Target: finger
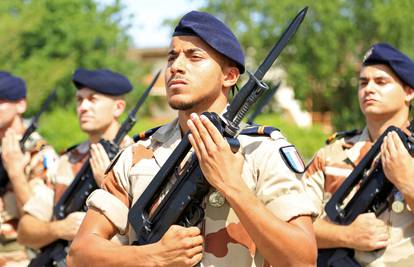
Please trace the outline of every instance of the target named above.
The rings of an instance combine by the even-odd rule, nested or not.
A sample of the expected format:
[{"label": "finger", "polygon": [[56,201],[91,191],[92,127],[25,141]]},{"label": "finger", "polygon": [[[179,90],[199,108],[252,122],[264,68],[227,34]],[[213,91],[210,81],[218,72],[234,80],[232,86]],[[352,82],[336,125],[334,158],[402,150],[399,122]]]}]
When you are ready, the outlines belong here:
[{"label": "finger", "polygon": [[193,246],[200,246],[202,245],[204,240],[202,236],[200,235],[196,235],[198,236],[191,237]]},{"label": "finger", "polygon": [[377,242],[380,242],[389,240],[389,234],[387,233],[380,233],[375,236],[375,237],[377,240]]},{"label": "finger", "polygon": [[186,234],[189,236],[194,237],[200,235],[201,233],[200,229],[197,227],[189,227],[187,228],[186,229]]},{"label": "finger", "polygon": [[95,162],[95,167],[99,168],[98,167],[103,165],[102,157],[98,147],[96,144],[92,144],[91,147],[91,158],[93,158]]},{"label": "finger", "polygon": [[380,155],[383,166],[384,167],[385,167],[384,164],[389,160],[390,156],[387,144],[384,138],[384,142],[381,145],[381,150],[380,148],[381,155]]},{"label": "finger", "polygon": [[95,158],[91,156],[89,160],[93,173],[94,172],[96,171],[97,165]]},{"label": "finger", "polygon": [[198,264],[202,259],[203,255],[202,253],[199,253],[195,255],[191,258],[191,266],[194,266]]},{"label": "finger", "polygon": [[191,132],[191,136],[193,140],[193,141],[192,145],[197,152],[198,149],[197,155],[200,160],[201,158],[201,156],[206,153],[206,150],[203,142],[201,138],[197,128],[192,120],[188,120],[187,123],[188,126]]},{"label": "finger", "polygon": [[208,131],[211,138],[214,143],[220,146],[228,146],[228,144],[225,140],[222,135],[217,128],[205,115],[201,115],[200,118],[204,126],[207,130]]},{"label": "finger", "polygon": [[[395,143],[397,141],[399,141],[395,139],[397,138],[399,139],[398,135],[394,132],[390,132],[392,133],[388,133],[386,137],[387,150],[388,150],[391,156],[396,155],[397,153],[397,149]],[[394,137],[394,135],[397,135],[397,137]]]},{"label": "finger", "polygon": [[203,249],[203,246],[199,245],[197,246],[195,246],[186,250],[186,256],[190,258],[191,258],[197,254],[202,253]]},{"label": "finger", "polygon": [[91,158],[96,158],[97,156],[97,149],[95,144],[91,144],[90,148]]},{"label": "finger", "polygon": [[373,248],[372,250],[381,249],[387,247],[389,244],[389,240],[384,240],[386,241],[378,241],[374,243]]},{"label": "finger", "polygon": [[395,148],[398,153],[408,153],[408,152],[401,139],[397,133],[396,132],[392,132],[391,138],[392,140],[392,142]]},{"label": "finger", "polygon": [[190,143],[194,149],[195,152],[198,159],[201,159],[201,157],[199,149],[197,143],[196,143],[192,134],[189,134],[188,136]]},{"label": "finger", "polygon": [[[210,134],[206,128],[198,115],[194,113],[191,114],[191,119],[195,126],[196,126],[200,136],[204,143],[204,146],[209,150],[216,148],[216,144],[214,143],[212,138],[211,138]],[[208,120],[207,118],[204,119]]]},{"label": "finger", "polygon": [[104,148],[102,144],[98,143],[97,146],[101,160],[105,167],[110,164],[110,162],[109,157]]}]

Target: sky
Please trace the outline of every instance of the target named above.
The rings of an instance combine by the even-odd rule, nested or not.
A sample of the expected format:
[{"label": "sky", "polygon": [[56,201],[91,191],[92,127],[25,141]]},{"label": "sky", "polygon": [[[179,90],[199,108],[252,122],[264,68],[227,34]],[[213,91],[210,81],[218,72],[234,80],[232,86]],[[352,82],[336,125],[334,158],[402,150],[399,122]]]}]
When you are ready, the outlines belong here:
[{"label": "sky", "polygon": [[[203,3],[203,0],[120,0],[126,6],[125,11],[127,16],[132,13],[133,17],[130,22],[131,24],[129,31],[130,36],[132,37],[134,46],[139,48],[158,47],[163,47],[168,46],[171,32],[172,29],[162,25],[164,20],[180,17],[189,11],[197,9],[201,7]],[[114,2],[112,0],[96,0],[99,2],[105,4]]]}]

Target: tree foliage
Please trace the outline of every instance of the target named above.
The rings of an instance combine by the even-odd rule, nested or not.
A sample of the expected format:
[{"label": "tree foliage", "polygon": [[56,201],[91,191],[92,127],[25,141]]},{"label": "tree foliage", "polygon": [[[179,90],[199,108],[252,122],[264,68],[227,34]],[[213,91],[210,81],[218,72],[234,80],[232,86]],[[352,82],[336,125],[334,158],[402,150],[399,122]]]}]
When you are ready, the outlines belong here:
[{"label": "tree foliage", "polygon": [[40,104],[53,87],[59,87],[59,104],[66,104],[72,101],[75,90],[71,82],[71,76],[74,70],[79,67],[92,68],[109,68],[127,75],[138,75],[136,64],[126,60],[126,54],[130,41],[126,33],[127,28],[121,21],[121,12],[123,7],[119,0],[109,5],[98,5],[94,0],[1,0],[0,5],[0,69],[10,71],[26,80],[28,91],[29,106],[31,112],[37,110]]},{"label": "tree foliage", "polygon": [[230,2],[219,0],[206,0],[205,10],[216,15],[234,30],[248,55],[254,59],[249,69],[254,70],[278,39],[282,32],[297,12],[305,6],[309,6],[309,10],[305,20],[294,38],[283,52],[277,63],[288,72],[288,81],[295,89],[296,97],[300,99],[307,109],[320,112],[333,111],[333,123],[339,128],[359,126],[363,123],[359,110],[356,91],[357,87],[359,67],[364,54],[373,43],[380,42],[388,42],[414,59],[414,33],[411,28],[414,23],[414,0],[322,0],[318,1],[300,0],[264,0],[260,1],[248,0],[235,0]]}]

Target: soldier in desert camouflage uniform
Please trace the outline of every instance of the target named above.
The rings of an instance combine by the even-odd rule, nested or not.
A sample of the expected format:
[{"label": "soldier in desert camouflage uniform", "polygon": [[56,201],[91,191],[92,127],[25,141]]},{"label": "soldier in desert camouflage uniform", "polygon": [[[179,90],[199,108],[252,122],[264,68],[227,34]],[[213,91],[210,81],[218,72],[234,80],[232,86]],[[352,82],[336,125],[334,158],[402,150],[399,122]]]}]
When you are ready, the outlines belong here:
[{"label": "soldier in desert camouflage uniform", "polygon": [[[380,43],[373,46],[366,54],[360,74],[358,92],[360,107],[365,117],[367,126],[361,131],[346,132],[335,141],[318,151],[303,177],[307,191],[321,211],[328,200],[369,150],[375,141],[389,125],[395,125],[408,133],[410,103],[414,96],[414,62],[395,48],[387,44]],[[314,224],[319,248],[328,248],[343,247],[355,249],[355,258],[361,265],[373,267],[386,266],[414,266],[414,215],[412,209],[414,202],[414,161],[402,144],[401,140],[393,133],[386,137],[381,148],[381,160],[387,178],[400,190],[393,198],[400,198],[404,203],[402,210],[394,210],[390,207],[377,217],[372,213],[360,214],[351,225],[345,226],[336,225],[329,222],[324,213]]]},{"label": "soldier in desert camouflage uniform", "polygon": [[[77,89],[77,112],[81,129],[88,134],[88,140],[70,148],[62,155],[47,173],[49,180],[44,185],[42,190],[37,190],[35,195],[24,206],[25,213],[19,226],[19,242],[33,248],[40,248],[58,239],[72,240],[84,216],[84,212],[75,212],[68,215],[65,219],[58,221],[52,221],[53,208],[82,166],[91,154],[90,161],[96,183],[100,185],[109,161],[108,157],[101,144],[97,144],[101,138],[112,140],[115,136],[120,126],[118,120],[125,108],[125,103],[123,95],[132,90],[132,86],[126,77],[105,69],[91,71],[80,68],[73,74],[73,81]],[[121,145],[123,146],[133,141],[127,136]]]},{"label": "soldier in desert camouflage uniform", "polygon": [[[168,55],[168,61],[165,78],[168,101],[171,107],[178,110],[178,119],[158,129],[152,136],[137,143],[124,150],[103,182],[103,189],[97,190],[89,197],[88,204],[90,208],[71,247],[68,260],[69,266],[90,266],[91,262],[98,266],[192,266],[201,260],[201,266],[268,266],[272,264],[279,266],[312,266],[316,259],[316,247],[312,229],[311,217],[315,212],[293,171],[283,162],[280,149],[291,146],[277,130],[269,136],[240,136],[241,153],[232,154],[228,144],[208,119],[199,115],[204,111],[212,111],[220,114],[226,109],[229,92],[244,70],[244,56],[237,39],[223,23],[207,13],[192,11],[184,16],[175,29]],[[206,216],[200,230],[196,227],[171,226],[159,242],[142,246],[116,246],[106,241],[117,232],[128,233],[130,243],[136,239],[135,231],[128,225],[127,215],[129,208],[139,197],[181,140],[182,134],[188,130],[192,132],[190,140],[199,160],[204,175],[215,189],[209,195],[206,204]]]},{"label": "soldier in desert camouflage uniform", "polygon": [[36,132],[32,133],[24,145],[25,154],[21,150],[19,142],[27,127],[26,123],[23,121],[22,116],[26,109],[26,90],[25,81],[6,72],[0,72],[0,127],[1,149],[1,160],[10,180],[6,187],[1,189],[0,204],[0,266],[26,266],[28,257],[24,247],[17,243],[17,225],[22,212],[22,207],[27,201],[36,189],[39,184],[43,184],[46,178],[45,173],[47,169],[56,157],[53,148],[47,145],[45,140]]}]

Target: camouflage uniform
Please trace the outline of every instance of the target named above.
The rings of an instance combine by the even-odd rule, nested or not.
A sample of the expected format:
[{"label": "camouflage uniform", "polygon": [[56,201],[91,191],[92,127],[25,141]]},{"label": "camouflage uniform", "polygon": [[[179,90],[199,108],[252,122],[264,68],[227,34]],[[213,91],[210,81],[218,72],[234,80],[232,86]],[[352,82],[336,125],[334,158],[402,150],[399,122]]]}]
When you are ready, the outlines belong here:
[{"label": "camouflage uniform", "polygon": [[[19,212],[17,206],[16,199],[10,182],[6,191],[0,198],[0,261],[4,260],[9,264],[23,262],[27,259],[27,254],[23,246],[17,243],[17,226],[19,218]],[[34,193],[40,185],[45,183],[46,179],[46,171],[47,169],[57,157],[55,152],[51,146],[47,145],[45,140],[36,132],[31,134],[25,144],[25,151],[29,152],[30,156],[30,160],[24,170],[29,180],[29,185]]]},{"label": "camouflage uniform", "polygon": [[73,180],[76,174],[80,169],[85,161],[88,159],[90,144],[89,140],[70,148],[63,153],[52,167],[48,170],[47,175],[48,178],[42,186],[39,186],[35,193],[23,207],[24,211],[44,221],[51,221],[53,214],[53,207]]},{"label": "camouflage uniform", "polygon": [[[322,212],[324,206],[333,194],[369,150],[373,144],[370,140],[367,127],[362,132],[349,138],[342,138],[319,150],[313,160],[308,167],[303,177],[303,181],[306,190],[320,211],[321,217],[327,217]],[[374,267],[385,266],[396,266],[400,267],[409,266],[414,266],[414,215],[406,207],[402,213],[396,213],[389,208],[377,217],[387,223],[389,230],[391,244],[384,249],[369,252],[355,251],[355,259],[364,266]]]},{"label": "camouflage uniform", "polygon": [[[137,239],[134,230],[128,226],[127,215],[129,209],[137,200],[164,163],[181,140],[180,130],[177,119],[169,124],[161,127],[150,137],[126,148],[117,161],[103,182],[102,189],[93,192],[87,202],[88,206],[97,208],[115,225],[121,233],[128,233],[130,243]],[[317,211],[310,203],[299,181],[293,172],[289,170],[281,158],[278,149],[289,144],[279,132],[273,132],[272,138],[263,136],[258,137],[246,136],[239,137],[245,161],[243,169],[243,180],[259,199],[279,218],[286,221],[301,215],[314,215]],[[268,265],[257,250],[255,244],[242,225],[233,209],[226,203],[220,207],[212,207],[207,200],[206,215],[202,228],[205,239],[202,266],[264,266]]]},{"label": "camouflage uniform", "polygon": [[[85,161],[89,159],[90,144],[89,140],[67,149],[59,158],[52,168],[49,169],[47,173],[48,181],[40,188],[36,191],[34,196],[28,201],[24,207],[24,211],[44,221],[51,221],[53,216],[53,207],[59,200],[65,191],[72,182],[76,175],[80,170],[85,162]],[[126,136],[121,146],[125,146],[133,142],[130,137]]]}]

